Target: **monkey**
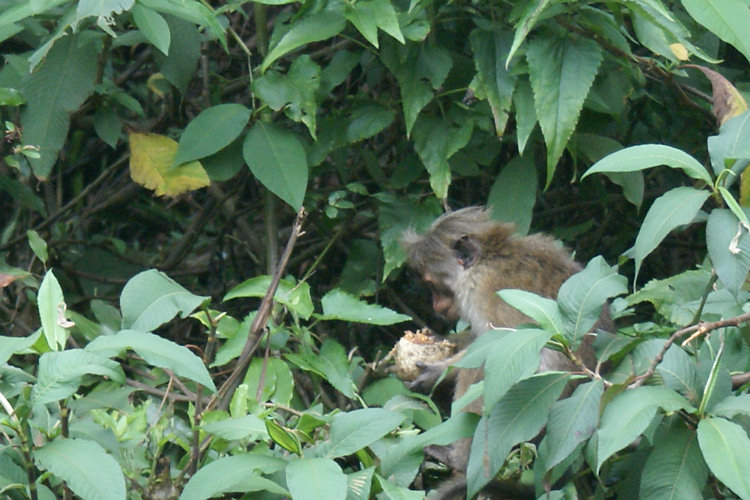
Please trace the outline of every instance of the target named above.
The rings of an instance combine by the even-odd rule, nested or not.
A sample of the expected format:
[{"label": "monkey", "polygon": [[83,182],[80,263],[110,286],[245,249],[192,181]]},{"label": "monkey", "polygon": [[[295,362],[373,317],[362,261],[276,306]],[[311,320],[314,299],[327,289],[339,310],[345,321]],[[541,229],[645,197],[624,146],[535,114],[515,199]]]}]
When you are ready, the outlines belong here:
[{"label": "monkey", "polygon": [[[547,235],[516,236],[514,224],[491,221],[489,211],[483,207],[469,207],[441,215],[421,236],[411,228],[402,234],[401,243],[407,255],[407,265],[419,273],[432,293],[432,308],[440,315],[449,320],[461,319],[470,324],[470,330],[449,337],[459,346],[458,353],[441,362],[420,365],[422,372],[409,386],[413,389],[431,389],[446,368],[461,358],[472,341],[493,328],[506,327],[513,328],[522,323],[530,322],[530,318],[503,301],[496,292],[508,288],[522,289],[555,300],[559,289],[566,279],[581,270],[581,266],[572,259],[567,251]],[[472,439],[467,438],[454,443],[448,450],[432,451],[432,455],[448,465],[460,475],[466,470]],[[576,371],[575,365],[564,353],[543,347],[538,371]],[[457,369],[455,373],[454,400],[460,398],[471,385],[483,379],[483,369]],[[576,353],[589,368],[596,364],[589,334]],[[465,475],[439,490],[435,498],[454,498],[457,490],[465,489]],[[480,397],[463,410],[482,413],[482,402]],[[608,329],[609,315],[605,308],[596,327]]]}]

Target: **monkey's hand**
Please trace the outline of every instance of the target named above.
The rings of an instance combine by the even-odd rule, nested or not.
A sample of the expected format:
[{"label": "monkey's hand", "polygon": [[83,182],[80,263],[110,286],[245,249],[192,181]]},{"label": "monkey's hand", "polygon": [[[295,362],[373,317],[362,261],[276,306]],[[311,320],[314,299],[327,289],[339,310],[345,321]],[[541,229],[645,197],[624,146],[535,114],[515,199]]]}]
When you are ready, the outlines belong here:
[{"label": "monkey's hand", "polygon": [[423,393],[430,393],[434,387],[447,378],[454,372],[445,372],[449,365],[445,360],[437,362],[424,362],[420,361],[416,362],[416,366],[419,370],[419,375],[414,379],[406,383],[407,388],[413,391]]}]

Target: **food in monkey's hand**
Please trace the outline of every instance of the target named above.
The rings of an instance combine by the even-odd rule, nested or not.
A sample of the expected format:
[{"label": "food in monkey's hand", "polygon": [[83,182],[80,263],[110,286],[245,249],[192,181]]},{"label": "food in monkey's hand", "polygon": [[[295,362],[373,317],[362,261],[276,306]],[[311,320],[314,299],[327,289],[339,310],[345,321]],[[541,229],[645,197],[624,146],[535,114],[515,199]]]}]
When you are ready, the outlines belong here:
[{"label": "food in monkey's hand", "polygon": [[456,350],[455,343],[433,335],[426,327],[416,332],[407,330],[391,352],[395,361],[395,371],[400,380],[411,381],[417,378],[421,372],[420,363],[434,363],[452,356]]}]

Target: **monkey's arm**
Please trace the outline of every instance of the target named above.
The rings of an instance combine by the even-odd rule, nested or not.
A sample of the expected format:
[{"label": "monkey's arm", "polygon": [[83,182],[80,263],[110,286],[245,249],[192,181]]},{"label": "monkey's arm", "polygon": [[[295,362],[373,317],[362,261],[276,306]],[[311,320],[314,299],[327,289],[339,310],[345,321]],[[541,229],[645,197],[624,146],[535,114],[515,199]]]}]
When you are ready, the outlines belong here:
[{"label": "monkey's arm", "polygon": [[462,358],[465,351],[474,338],[470,330],[467,329],[459,333],[440,338],[446,339],[455,344],[457,348],[457,353],[449,357],[439,361],[433,362],[417,362],[416,366],[420,369],[420,373],[417,378],[405,384],[409,389],[418,392],[425,393],[429,393],[435,388],[436,384],[447,382],[451,384],[455,383],[457,370],[447,370],[453,364]]}]

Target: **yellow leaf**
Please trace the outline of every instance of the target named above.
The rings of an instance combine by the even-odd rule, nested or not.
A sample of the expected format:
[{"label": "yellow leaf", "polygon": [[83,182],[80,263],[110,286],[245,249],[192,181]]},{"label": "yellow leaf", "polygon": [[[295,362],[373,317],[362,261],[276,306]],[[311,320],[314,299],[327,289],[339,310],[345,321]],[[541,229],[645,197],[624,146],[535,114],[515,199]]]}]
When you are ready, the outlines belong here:
[{"label": "yellow leaf", "polygon": [[722,124],[731,118],[738,116],[748,110],[748,105],[741,93],[735,87],[730,81],[717,72],[705,67],[691,64],[683,66],[700,70],[710,80],[712,85],[713,103],[712,110],[719,123]]},{"label": "yellow leaf", "polygon": [[669,45],[669,47],[672,52],[678,60],[685,61],[689,59],[689,54],[686,48],[683,44],[679,43],[674,43]]},{"label": "yellow leaf", "polygon": [[211,182],[200,162],[196,161],[190,162],[171,168],[170,166],[178,148],[177,142],[162,135],[149,133],[145,134],[133,133],[129,135],[131,155],[130,160],[130,173],[133,181],[155,192],[156,196],[176,196],[186,192],[208,186]]}]

